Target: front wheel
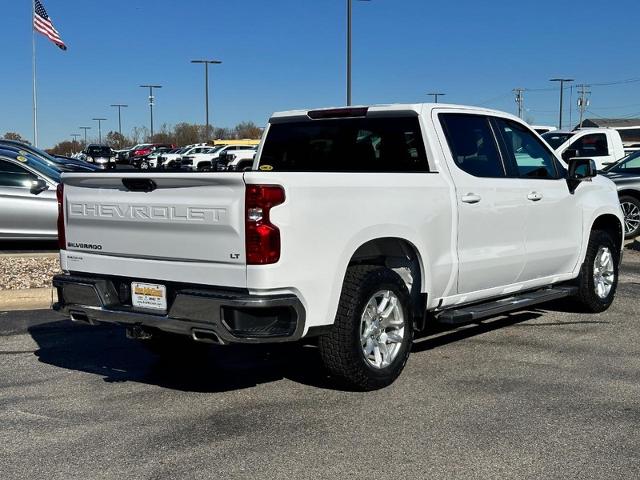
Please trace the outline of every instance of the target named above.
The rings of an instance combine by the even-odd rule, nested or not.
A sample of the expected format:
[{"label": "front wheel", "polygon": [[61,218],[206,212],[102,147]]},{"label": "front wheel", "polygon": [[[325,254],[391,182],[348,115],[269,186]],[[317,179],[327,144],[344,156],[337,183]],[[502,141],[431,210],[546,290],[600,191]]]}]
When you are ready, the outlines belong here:
[{"label": "front wheel", "polygon": [[634,197],[625,195],[620,198],[620,205],[624,216],[625,230],[625,239],[632,239],[636,237],[640,234],[640,200]]},{"label": "front wheel", "polygon": [[348,268],[345,278],[334,325],[330,332],[319,338],[319,347],[322,360],[330,372],[351,387],[360,390],[373,390],[385,387],[393,382],[403,370],[409,355],[413,338],[413,326],[410,296],[406,286],[400,276],[390,269],[374,266],[353,266]]},{"label": "front wheel", "polygon": [[578,291],[576,298],[581,305],[590,312],[597,313],[607,310],[613,301],[618,283],[618,270],[620,255],[620,246],[615,244],[613,239],[609,233],[599,230],[595,230],[591,232],[587,250],[586,257],[577,279]]},{"label": "front wheel", "polygon": [[150,165],[148,161],[146,160],[142,160],[139,167],[142,170],[148,170],[150,167]]}]

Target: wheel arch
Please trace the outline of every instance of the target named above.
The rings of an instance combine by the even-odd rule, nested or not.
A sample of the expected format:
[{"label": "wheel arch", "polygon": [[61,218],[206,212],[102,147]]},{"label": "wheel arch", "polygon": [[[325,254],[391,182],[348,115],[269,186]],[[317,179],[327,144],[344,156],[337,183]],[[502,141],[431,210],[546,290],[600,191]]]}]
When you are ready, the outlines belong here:
[{"label": "wheel arch", "polygon": [[592,224],[591,231],[598,230],[605,231],[611,235],[617,245],[622,249],[624,238],[624,227],[620,220],[616,215],[605,213],[597,217]]},{"label": "wheel arch", "polygon": [[[414,308],[415,315],[419,317],[426,307],[426,293],[422,293],[425,289],[427,281],[423,259],[416,245],[405,238],[397,237],[381,237],[366,241],[355,250],[348,263],[349,266],[361,264],[380,265],[391,269],[400,275],[410,293]],[[408,273],[410,277],[402,273]]]}]

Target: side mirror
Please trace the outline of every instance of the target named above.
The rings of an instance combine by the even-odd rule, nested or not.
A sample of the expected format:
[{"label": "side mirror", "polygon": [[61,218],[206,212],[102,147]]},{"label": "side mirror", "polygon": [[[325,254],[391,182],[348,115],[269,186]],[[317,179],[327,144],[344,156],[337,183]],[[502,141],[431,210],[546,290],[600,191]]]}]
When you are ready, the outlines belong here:
[{"label": "side mirror", "polygon": [[570,148],[565,150],[562,154],[562,158],[568,163],[571,159],[579,156],[579,153],[577,149]]},{"label": "side mirror", "polygon": [[45,181],[41,179],[36,179],[38,180],[33,180],[30,189],[30,193],[34,195],[37,195],[48,189],[48,185]]},{"label": "side mirror", "polygon": [[597,175],[597,168],[594,160],[586,158],[574,158],[569,163],[569,168],[567,178],[568,185],[571,193],[573,193],[581,182],[590,180]]}]

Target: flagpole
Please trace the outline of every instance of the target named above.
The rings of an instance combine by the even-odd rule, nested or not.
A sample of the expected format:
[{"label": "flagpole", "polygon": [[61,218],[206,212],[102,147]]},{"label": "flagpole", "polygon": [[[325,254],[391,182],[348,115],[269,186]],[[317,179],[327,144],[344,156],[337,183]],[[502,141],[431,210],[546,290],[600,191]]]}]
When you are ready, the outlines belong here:
[{"label": "flagpole", "polygon": [[34,141],[34,145],[38,148],[38,133],[37,110],[37,99],[36,76],[36,34],[34,26],[35,10],[35,0],[32,0],[32,17],[31,21],[32,33],[32,63],[33,85],[33,119]]}]

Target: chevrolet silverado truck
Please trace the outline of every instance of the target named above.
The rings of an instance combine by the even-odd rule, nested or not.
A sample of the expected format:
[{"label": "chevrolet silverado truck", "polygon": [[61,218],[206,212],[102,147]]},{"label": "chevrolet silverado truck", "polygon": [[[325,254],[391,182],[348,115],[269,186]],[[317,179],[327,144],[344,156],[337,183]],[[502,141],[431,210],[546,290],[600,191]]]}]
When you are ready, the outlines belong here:
[{"label": "chevrolet silverado truck", "polygon": [[547,301],[571,297],[584,312],[602,312],[612,304],[616,290],[623,237],[623,220],[614,183],[597,173],[593,160],[581,158],[565,164],[531,128],[513,115],[480,108],[437,104],[416,104],[294,111],[273,114],[250,172],[65,174],[58,189],[60,258],[64,273],[53,278],[59,299],[53,307],[76,321],[92,323],[110,322],[126,326],[128,334],[178,359],[177,345],[185,340],[221,344],[309,341],[315,343],[331,377],[355,389],[370,390],[387,386],[399,376],[407,361],[415,333],[424,331],[433,321],[451,325],[473,322]]}]

